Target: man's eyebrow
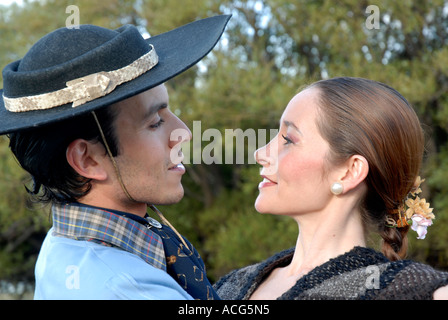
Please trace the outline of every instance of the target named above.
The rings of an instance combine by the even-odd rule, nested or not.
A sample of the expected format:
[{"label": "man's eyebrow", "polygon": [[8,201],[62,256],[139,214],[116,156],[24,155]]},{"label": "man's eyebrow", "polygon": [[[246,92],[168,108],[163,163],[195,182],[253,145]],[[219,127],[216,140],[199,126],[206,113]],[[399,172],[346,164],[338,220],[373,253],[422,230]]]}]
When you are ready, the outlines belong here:
[{"label": "man's eyebrow", "polygon": [[162,103],[156,104],[150,107],[144,115],[142,119],[144,121],[145,121],[150,118],[156,113],[159,111],[168,107],[168,104],[163,102]]}]

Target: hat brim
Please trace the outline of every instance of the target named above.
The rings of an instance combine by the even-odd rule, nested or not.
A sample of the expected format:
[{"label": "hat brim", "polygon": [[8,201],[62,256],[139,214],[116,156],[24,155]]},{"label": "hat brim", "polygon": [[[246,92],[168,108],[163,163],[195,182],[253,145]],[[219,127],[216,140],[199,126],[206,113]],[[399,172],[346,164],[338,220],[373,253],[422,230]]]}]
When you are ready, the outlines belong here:
[{"label": "hat brim", "polygon": [[[128,98],[155,87],[165,82],[193,66],[212,50],[220,38],[230,17],[229,15],[222,15],[196,21],[173,30],[147,39],[146,42],[153,45],[159,57],[159,62],[155,67],[132,81],[123,84],[107,95],[74,108],[69,104],[45,110],[21,112],[11,112],[5,109],[3,99],[0,98],[0,135],[48,124],[90,112]],[[4,93],[0,90],[0,96]]]}]

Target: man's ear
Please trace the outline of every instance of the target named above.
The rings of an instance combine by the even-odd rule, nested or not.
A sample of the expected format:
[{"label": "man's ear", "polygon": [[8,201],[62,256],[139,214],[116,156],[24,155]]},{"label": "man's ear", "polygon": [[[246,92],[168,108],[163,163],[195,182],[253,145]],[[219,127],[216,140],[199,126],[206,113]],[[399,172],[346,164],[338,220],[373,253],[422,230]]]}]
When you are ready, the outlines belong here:
[{"label": "man's ear", "polygon": [[348,159],[344,168],[345,170],[345,175],[339,180],[343,185],[344,189],[344,193],[354,189],[360,185],[366,178],[368,174],[369,170],[369,165],[367,160],[363,156],[357,155],[353,155]]},{"label": "man's ear", "polygon": [[102,181],[107,179],[108,175],[103,165],[104,161],[103,162],[105,152],[104,149],[100,143],[93,143],[80,138],[70,143],[66,151],[66,158],[71,167],[80,175],[89,179]]}]

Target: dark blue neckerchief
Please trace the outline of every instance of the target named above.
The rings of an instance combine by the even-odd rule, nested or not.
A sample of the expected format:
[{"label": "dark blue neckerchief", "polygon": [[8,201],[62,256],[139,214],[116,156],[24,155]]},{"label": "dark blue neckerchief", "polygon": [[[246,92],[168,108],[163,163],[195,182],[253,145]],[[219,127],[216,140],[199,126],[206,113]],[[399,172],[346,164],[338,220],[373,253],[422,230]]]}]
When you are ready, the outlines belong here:
[{"label": "dark blue neckerchief", "polygon": [[195,299],[200,300],[219,300],[219,297],[213,288],[207,277],[204,263],[198,252],[188,240],[184,237],[183,238],[189,248],[186,248],[173,230],[168,226],[156,222],[147,215],[145,218],[132,214],[115,210],[107,209],[107,210],[119,215],[126,217],[151,228],[151,230],[162,238],[166,259],[167,273],[186,291]]},{"label": "dark blue neckerchief", "polygon": [[162,238],[166,257],[167,267],[167,271],[181,286],[185,290],[195,299],[204,300],[218,300],[220,299],[210,283],[207,277],[204,263],[199,254],[189,241],[183,237],[188,247],[187,249],[173,230],[169,227],[163,224],[161,229],[152,228],[153,232],[157,233]]}]

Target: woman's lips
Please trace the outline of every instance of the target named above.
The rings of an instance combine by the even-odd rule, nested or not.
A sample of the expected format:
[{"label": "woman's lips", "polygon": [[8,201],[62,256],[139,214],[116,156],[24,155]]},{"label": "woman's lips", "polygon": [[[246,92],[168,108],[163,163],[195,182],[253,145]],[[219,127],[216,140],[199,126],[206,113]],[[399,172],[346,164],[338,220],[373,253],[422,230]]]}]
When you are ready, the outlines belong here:
[{"label": "woman's lips", "polygon": [[271,180],[265,176],[261,176],[263,177],[263,181],[259,183],[258,188],[261,189],[268,187],[277,185],[277,183]]}]

